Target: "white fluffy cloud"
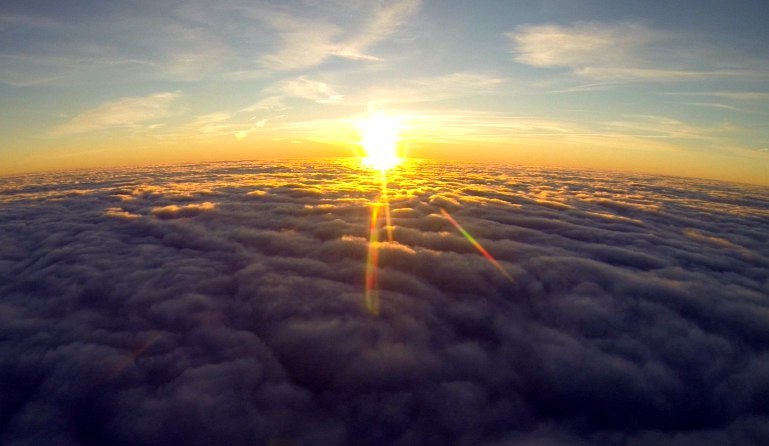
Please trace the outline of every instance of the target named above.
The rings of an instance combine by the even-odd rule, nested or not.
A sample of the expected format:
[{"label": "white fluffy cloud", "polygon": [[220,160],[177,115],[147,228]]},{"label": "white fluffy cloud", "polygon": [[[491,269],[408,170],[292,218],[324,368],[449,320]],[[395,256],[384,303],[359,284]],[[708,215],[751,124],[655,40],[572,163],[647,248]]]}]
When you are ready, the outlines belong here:
[{"label": "white fluffy cloud", "polygon": [[[769,203],[765,189],[676,179],[570,171],[420,163],[415,170],[392,173],[390,188],[395,243],[379,246],[381,315],[374,318],[362,307],[370,205],[380,194],[376,177],[345,162],[311,163],[225,163],[0,179],[0,414],[2,444],[330,444],[635,444],[764,444],[767,440],[769,289]],[[514,280],[509,282],[440,214],[443,207],[493,255]]]}]

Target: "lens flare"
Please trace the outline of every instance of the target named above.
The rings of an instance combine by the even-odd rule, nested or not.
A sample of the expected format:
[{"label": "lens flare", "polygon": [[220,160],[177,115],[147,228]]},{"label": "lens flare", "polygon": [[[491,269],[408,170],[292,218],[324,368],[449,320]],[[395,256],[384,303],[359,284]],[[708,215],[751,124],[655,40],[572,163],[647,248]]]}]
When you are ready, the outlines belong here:
[{"label": "lens flare", "polygon": [[511,282],[515,282],[513,278],[489,252],[476,240],[448,213],[445,209],[441,208],[441,212],[464,237],[488,260],[493,266]]},{"label": "lens flare", "polygon": [[379,256],[378,245],[378,216],[381,203],[374,203],[372,210],[369,232],[368,255],[365,274],[365,306],[367,311],[371,314],[375,316],[379,314],[378,268],[378,260]]},{"label": "lens flare", "polygon": [[105,376],[105,380],[111,380],[123,373],[130,365],[134,364],[139,357],[152,345],[162,337],[158,332],[152,335],[139,346],[128,354],[123,359],[113,366],[109,372]]},{"label": "lens flare", "polygon": [[380,203],[384,206],[387,237],[389,243],[393,243],[393,231],[391,217],[389,200],[388,193],[388,182],[387,178],[386,171],[382,170],[381,173],[381,192]]}]

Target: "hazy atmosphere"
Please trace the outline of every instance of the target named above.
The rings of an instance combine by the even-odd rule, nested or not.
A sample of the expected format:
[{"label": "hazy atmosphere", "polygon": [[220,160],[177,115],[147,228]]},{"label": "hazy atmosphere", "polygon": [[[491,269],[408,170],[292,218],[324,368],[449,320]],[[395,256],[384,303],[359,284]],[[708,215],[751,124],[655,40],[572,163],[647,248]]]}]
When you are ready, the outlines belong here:
[{"label": "hazy atmosphere", "polygon": [[375,109],[398,117],[403,127],[403,149],[417,157],[637,171],[769,184],[769,6],[763,1],[595,1],[591,0],[483,1],[471,5],[454,1],[249,1],[227,0],[212,4],[200,1],[2,1],[0,14],[0,120],[0,174],[71,168],[236,159],[311,158],[354,155],[356,141],[354,120]]}]

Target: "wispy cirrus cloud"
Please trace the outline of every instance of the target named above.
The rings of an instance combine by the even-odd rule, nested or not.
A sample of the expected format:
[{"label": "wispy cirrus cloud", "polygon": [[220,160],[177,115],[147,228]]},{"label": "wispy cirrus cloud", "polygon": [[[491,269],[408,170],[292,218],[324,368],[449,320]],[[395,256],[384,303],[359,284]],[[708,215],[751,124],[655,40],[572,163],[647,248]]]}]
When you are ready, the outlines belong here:
[{"label": "wispy cirrus cloud", "polygon": [[256,6],[237,0],[213,9],[201,2],[183,2],[158,13],[147,14],[146,8],[128,9],[115,5],[104,10],[121,17],[117,23],[95,13],[89,22],[76,26],[50,12],[31,12],[25,15],[0,14],[0,38],[9,42],[0,51],[0,83],[17,86],[63,83],[80,83],[100,79],[142,78],[152,80],[195,81],[212,77],[234,80],[249,80],[267,77],[271,74],[314,67],[331,58],[364,61],[380,61],[381,57],[372,53],[372,48],[393,36],[419,10],[420,0],[401,0],[331,6],[327,5],[269,4],[262,2]]},{"label": "wispy cirrus cloud", "polygon": [[275,95],[273,96],[269,96],[259,100],[251,105],[242,109],[241,112],[266,111],[282,111],[287,110],[290,108],[285,102],[285,98],[281,95]]},{"label": "wispy cirrus cloud", "polygon": [[345,96],[345,103],[356,104],[372,107],[397,107],[420,103],[422,104],[470,96],[485,95],[497,92],[506,84],[507,78],[491,73],[464,71],[445,74],[439,74],[431,76],[421,76],[399,82],[395,85],[379,85],[360,89]]},{"label": "wispy cirrus cloud", "polygon": [[290,116],[290,111],[304,101],[313,102],[319,106],[341,104],[363,108],[397,108],[417,103],[426,104],[471,94],[492,93],[505,83],[506,79],[491,74],[467,72],[458,72],[445,75],[416,78],[403,82],[397,88],[351,88],[343,94],[339,85],[333,82],[306,76],[286,78],[262,89],[263,98],[248,106],[239,109],[199,115],[187,125],[190,130],[204,138],[231,135],[241,139],[267,127],[274,131],[278,129],[289,133],[294,137],[304,137],[319,141],[350,144],[355,142],[346,136],[351,124],[349,116],[344,117],[327,115],[322,119]]},{"label": "wispy cirrus cloud", "polygon": [[495,91],[505,83],[506,78],[488,73],[466,71],[434,76],[417,78],[404,83],[401,99],[407,102],[418,102],[435,101],[455,97],[488,93]]},{"label": "wispy cirrus cloud", "polygon": [[749,91],[700,91],[698,92],[670,92],[664,94],[680,96],[711,97],[730,100],[751,102],[756,101],[769,101],[769,92]]},{"label": "wispy cirrus cloud", "polygon": [[40,29],[64,26],[62,22],[51,17],[44,17],[26,14],[0,14],[0,27],[12,29],[16,29],[28,27],[34,27]]},{"label": "wispy cirrus cloud", "polygon": [[104,76],[118,76],[127,71],[150,70],[154,68],[154,63],[118,54],[112,54],[74,50],[60,54],[36,54],[14,53],[0,53],[0,84],[25,87],[53,84],[57,82],[72,81],[79,78],[87,78],[97,72]]},{"label": "wispy cirrus cloud", "polygon": [[362,53],[370,46],[373,45],[389,36],[400,27],[412,16],[418,11],[420,4],[420,0],[403,0],[387,3],[379,3],[372,16],[372,18],[364,28],[365,32],[360,34],[340,43],[334,54],[341,57],[369,60],[378,58],[374,56]]},{"label": "wispy cirrus cloud", "polygon": [[216,112],[198,116],[191,122],[190,126],[200,133],[207,135],[223,133],[227,133],[230,129],[231,125],[229,122],[232,117],[231,113],[220,112]]},{"label": "wispy cirrus cloud", "polygon": [[568,26],[560,25],[527,25],[518,27],[515,31],[505,34],[513,47],[514,61],[540,68],[567,68],[580,77],[604,81],[681,81],[720,77],[755,75],[753,71],[740,64],[735,68],[726,60],[715,62],[709,58],[707,63],[702,62],[702,54],[709,53],[707,48],[692,48],[691,43],[672,32],[655,29],[639,23],[629,22],[609,23],[580,22]]},{"label": "wispy cirrus cloud", "polygon": [[394,33],[400,26],[418,10],[420,0],[401,0],[377,5],[374,10],[369,12],[369,17],[361,20],[366,24],[353,34],[345,33],[345,28],[325,19],[309,18],[301,15],[288,13],[281,11],[260,9],[252,11],[253,17],[275,31],[278,42],[277,49],[263,56],[260,61],[269,69],[280,70],[296,70],[318,65],[330,57],[334,56],[352,60],[365,60],[376,61],[382,59],[366,52],[368,48]]},{"label": "wispy cirrus cloud", "polygon": [[[626,115],[610,120],[598,120],[556,119],[545,116],[527,116],[485,111],[456,109],[437,111],[426,110],[410,114],[403,112],[403,137],[418,146],[441,144],[457,145],[490,144],[502,147],[528,146],[534,150],[550,150],[554,147],[565,147],[578,148],[587,152],[602,151],[609,154],[615,153],[618,146],[633,154],[665,154],[698,153],[709,151],[714,156],[725,158],[736,157],[756,159],[756,151],[730,142],[733,135],[745,132],[745,127],[728,121],[707,125],[703,125],[662,115]],[[755,159],[760,163],[765,161]]]},{"label": "wispy cirrus cloud", "polygon": [[90,132],[110,128],[128,128],[143,125],[148,125],[148,121],[155,121],[167,117],[171,112],[172,105],[181,95],[177,92],[163,92],[140,97],[125,97],[106,102],[93,109],[85,111],[75,116],[67,122],[56,127],[49,132],[49,136],[63,136]]},{"label": "wispy cirrus cloud", "polygon": [[408,80],[404,80],[394,87],[366,87],[350,88],[343,95],[338,85],[304,76],[282,80],[264,89],[265,98],[240,111],[275,111],[288,109],[287,101],[291,98],[300,98],[320,104],[335,104],[343,102],[350,105],[376,107],[385,105],[392,106],[419,103],[426,103],[471,95],[490,93],[498,90],[506,82],[506,78],[492,74],[477,72],[456,72],[451,74],[418,77]]},{"label": "wispy cirrus cloud", "polygon": [[265,97],[252,105],[235,110],[221,111],[199,115],[186,125],[187,129],[199,138],[205,139],[221,136],[233,136],[238,139],[242,139],[259,130],[264,129],[269,122],[284,117],[283,113],[291,109],[289,102],[296,99],[311,101],[320,104],[338,104],[345,96],[336,91],[334,87],[325,82],[312,79],[306,76],[282,80],[264,89]]},{"label": "wispy cirrus cloud", "polygon": [[184,138],[198,142],[205,142],[220,141],[224,138],[231,138],[242,139],[257,131],[264,129],[271,120],[280,117],[275,115],[267,116],[253,116],[253,113],[247,114],[247,112],[262,111],[268,110],[245,109],[237,111],[220,111],[196,116],[190,121],[176,128],[165,134],[163,138]]},{"label": "wispy cirrus cloud", "polygon": [[[170,8],[162,13],[142,16],[143,8],[127,11],[116,5],[94,13],[93,17],[84,17],[82,23],[75,23],[66,17],[57,17],[55,8],[32,12],[28,15],[0,16],[0,38],[10,42],[0,50],[0,82],[15,86],[62,83],[79,84],[96,80],[136,78],[149,79],[163,78],[177,80],[196,80],[207,74],[220,71],[224,63],[233,61],[233,52],[214,27],[201,25],[181,16],[180,8]],[[120,15],[120,21],[109,20],[103,13]]]},{"label": "wispy cirrus cloud", "polygon": [[664,92],[664,96],[686,99],[686,102],[680,102],[687,105],[733,111],[743,113],[766,113],[766,105],[769,100],[769,93],[756,91],[696,91],[692,92]]},{"label": "wispy cirrus cloud", "polygon": [[407,122],[407,131],[410,137],[420,140],[426,140],[440,142],[503,142],[522,138],[565,135],[577,135],[589,132],[586,128],[574,123],[537,117],[519,116],[471,110],[449,110],[440,112],[424,112],[409,116]]},{"label": "wispy cirrus cloud", "polygon": [[727,133],[735,130],[735,125],[727,123],[707,127],[686,122],[666,116],[654,115],[630,115],[618,120],[602,123],[606,128],[616,132],[620,135],[625,135],[646,138],[670,138],[701,141],[717,139]]},{"label": "wispy cirrus cloud", "polygon": [[640,24],[629,24],[613,25],[584,23],[571,26],[552,25],[522,26],[506,36],[515,44],[515,61],[538,67],[623,66],[632,60],[632,54],[647,45],[663,39],[665,35],[656,33]]},{"label": "wispy cirrus cloud", "polygon": [[[231,80],[256,79],[277,71],[289,71],[316,66],[332,57],[354,60],[381,60],[378,56],[369,53],[370,48],[392,35],[415,14],[420,0],[399,0],[356,5],[316,5],[311,7],[288,2],[278,5],[260,1],[258,6],[235,0],[214,8],[199,2],[182,2],[157,13],[143,8],[133,9],[115,5],[93,13],[88,22],[73,26],[66,18],[60,19],[51,11],[16,14],[0,14],[0,36],[9,42],[0,51],[0,83],[16,86],[86,81],[92,79],[138,77],[145,79],[198,80],[214,76]],[[111,13],[121,17],[120,21],[107,20]]]},{"label": "wispy cirrus cloud", "polygon": [[304,18],[280,12],[267,11],[258,13],[257,17],[267,26],[273,28],[277,36],[278,48],[271,52],[260,57],[260,61],[267,69],[286,70],[293,70],[313,66],[319,64],[334,52],[333,38],[342,31],[338,26],[318,20]]},{"label": "wispy cirrus cloud", "polygon": [[286,79],[266,89],[266,92],[273,93],[282,96],[301,98],[313,101],[317,103],[339,103],[345,96],[340,94],[331,86],[328,83],[311,79],[305,76],[301,76],[294,79]]}]

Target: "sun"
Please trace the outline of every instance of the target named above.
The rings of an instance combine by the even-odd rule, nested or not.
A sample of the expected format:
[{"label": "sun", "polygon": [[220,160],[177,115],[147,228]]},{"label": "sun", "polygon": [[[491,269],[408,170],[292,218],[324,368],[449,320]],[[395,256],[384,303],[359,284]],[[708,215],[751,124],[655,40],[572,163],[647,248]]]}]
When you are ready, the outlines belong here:
[{"label": "sun", "polygon": [[366,165],[379,170],[384,171],[396,166],[402,161],[398,154],[397,148],[399,140],[400,124],[398,120],[380,113],[377,113],[365,119],[358,121],[358,127],[360,132],[361,138],[360,144],[365,151],[366,155],[363,160]]}]

